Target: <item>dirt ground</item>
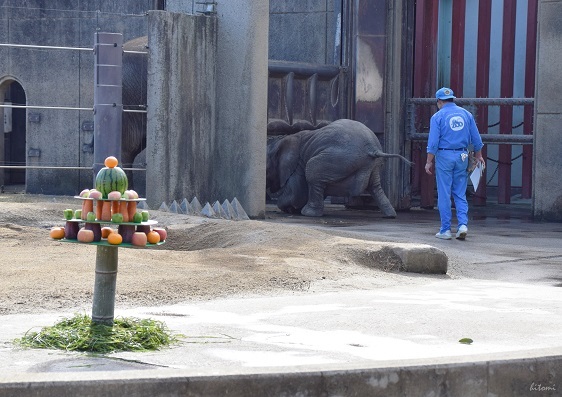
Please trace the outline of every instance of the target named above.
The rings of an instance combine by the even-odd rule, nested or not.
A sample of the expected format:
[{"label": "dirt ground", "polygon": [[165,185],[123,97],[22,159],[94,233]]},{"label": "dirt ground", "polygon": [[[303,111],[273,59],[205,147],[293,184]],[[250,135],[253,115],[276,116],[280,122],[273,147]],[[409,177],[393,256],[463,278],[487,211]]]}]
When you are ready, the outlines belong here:
[{"label": "dirt ground", "polygon": [[[383,244],[328,235],[320,231],[287,224],[256,221],[229,221],[174,214],[158,211],[150,211],[151,217],[168,230],[168,239],[164,245],[151,249],[118,249],[119,265],[117,281],[116,308],[152,306],[229,296],[276,295],[298,292],[313,293],[355,288],[374,288],[409,283],[423,283],[423,277],[397,272],[397,257]],[[0,194],[0,314],[29,313],[57,310],[91,310],[95,274],[96,246],[56,241],[48,237],[51,226],[64,226],[63,213],[64,208],[78,209],[81,201],[68,197],[15,194]]]}]

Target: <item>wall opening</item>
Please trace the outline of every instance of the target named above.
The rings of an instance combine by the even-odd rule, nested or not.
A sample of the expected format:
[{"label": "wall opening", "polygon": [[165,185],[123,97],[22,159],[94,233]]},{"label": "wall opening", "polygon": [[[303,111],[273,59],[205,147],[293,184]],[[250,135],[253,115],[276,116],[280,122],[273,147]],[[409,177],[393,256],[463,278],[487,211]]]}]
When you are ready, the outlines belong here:
[{"label": "wall opening", "polygon": [[[18,108],[2,107],[3,118],[3,150],[0,154],[1,158],[1,164],[5,166],[16,167],[26,167],[26,108]],[[7,105],[26,105],[26,97],[24,89],[17,81],[10,80],[3,83],[0,88],[0,95],[2,95],[3,103]],[[25,168],[4,168],[2,185],[7,189],[25,190],[26,172]]]}]

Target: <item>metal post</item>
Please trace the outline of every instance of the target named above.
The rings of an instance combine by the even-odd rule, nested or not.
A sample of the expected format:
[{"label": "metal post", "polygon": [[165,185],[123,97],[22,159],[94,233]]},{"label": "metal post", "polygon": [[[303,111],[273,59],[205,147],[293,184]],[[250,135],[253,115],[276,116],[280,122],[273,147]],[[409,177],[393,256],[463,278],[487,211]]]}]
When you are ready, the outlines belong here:
[{"label": "metal post", "polygon": [[97,247],[94,291],[92,311],[92,322],[98,324],[112,326],[114,318],[115,297],[118,261],[118,247],[100,246]]},{"label": "metal post", "polygon": [[[536,63],[537,31],[538,19],[537,21],[538,2],[528,2],[527,27],[526,57],[525,70],[525,97],[535,97],[535,85]],[[523,147],[522,193],[521,196],[526,199],[532,198],[533,166],[533,149],[530,145]],[[533,117],[534,109],[531,105],[524,108],[524,134],[528,135],[532,135],[534,130],[534,122]]]},{"label": "metal post", "polygon": [[[513,97],[514,90],[513,86],[514,76],[515,45],[517,8],[515,2],[504,2],[502,37],[502,47],[501,51],[502,57],[500,95],[504,98],[509,98]],[[512,147],[509,145],[503,145],[499,147],[498,170],[498,204],[510,204],[512,191],[511,176],[512,175],[511,168]],[[500,108],[500,133],[512,135],[513,115],[513,108],[504,106]]]},{"label": "metal post", "polygon": [[94,98],[94,177],[104,165],[104,160],[109,156],[114,156],[121,160],[121,135],[123,106],[122,101],[122,67],[123,39],[121,34],[95,32]]}]

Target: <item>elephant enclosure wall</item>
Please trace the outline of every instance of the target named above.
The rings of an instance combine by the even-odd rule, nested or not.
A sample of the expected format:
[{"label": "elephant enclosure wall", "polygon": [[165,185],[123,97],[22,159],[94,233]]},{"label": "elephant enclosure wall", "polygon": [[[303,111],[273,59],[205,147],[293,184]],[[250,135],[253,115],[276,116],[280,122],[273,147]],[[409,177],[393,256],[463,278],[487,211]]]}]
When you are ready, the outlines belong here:
[{"label": "elephant enclosure wall", "polygon": [[269,0],[228,0],[219,4],[217,15],[193,15],[154,11],[149,13],[148,43],[149,49],[147,93],[148,111],[147,117],[146,192],[149,206],[158,208],[161,203],[197,197],[201,203],[237,199],[250,217],[261,218],[265,215],[265,173],[267,126],[268,22]]},{"label": "elephant enclosure wall", "polygon": [[186,198],[190,201],[195,195],[200,200],[212,200],[215,194],[213,176],[216,119],[215,104],[216,53],[217,21],[215,17],[171,13],[154,11],[149,13],[149,26],[148,43],[149,47],[148,80],[147,150],[146,157],[147,166],[146,185],[148,203],[151,208],[158,207],[161,203]]}]

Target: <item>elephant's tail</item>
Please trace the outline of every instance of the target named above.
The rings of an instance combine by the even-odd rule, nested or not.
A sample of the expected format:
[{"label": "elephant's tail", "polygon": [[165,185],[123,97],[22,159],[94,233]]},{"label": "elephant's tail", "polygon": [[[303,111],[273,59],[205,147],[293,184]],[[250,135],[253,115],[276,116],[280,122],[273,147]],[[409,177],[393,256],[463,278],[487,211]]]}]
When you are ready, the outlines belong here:
[{"label": "elephant's tail", "polygon": [[376,149],[369,151],[369,155],[374,158],[380,157],[385,158],[398,158],[404,161],[407,165],[412,166],[414,163],[410,161],[401,155],[397,154],[389,154],[377,149]]}]

